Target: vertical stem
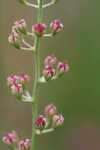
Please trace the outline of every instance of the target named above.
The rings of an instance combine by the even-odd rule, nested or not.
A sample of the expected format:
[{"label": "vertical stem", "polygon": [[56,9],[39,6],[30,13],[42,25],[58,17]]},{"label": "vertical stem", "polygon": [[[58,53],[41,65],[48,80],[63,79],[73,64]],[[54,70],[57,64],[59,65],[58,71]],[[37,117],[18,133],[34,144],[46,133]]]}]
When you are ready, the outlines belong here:
[{"label": "vertical stem", "polygon": [[[37,118],[37,104],[38,90],[39,83],[38,83],[40,75],[40,71],[39,58],[39,51],[40,37],[36,36],[35,41],[35,50],[34,57],[35,61],[34,59],[35,63],[35,77],[34,81],[33,96],[33,101],[32,112],[33,116],[32,127],[32,143],[31,150],[35,150],[35,141],[36,135],[35,131],[34,122]],[[42,19],[42,5],[43,1],[42,3],[43,0],[40,0],[38,4],[39,5],[38,12],[37,22],[40,23],[41,23]]]}]

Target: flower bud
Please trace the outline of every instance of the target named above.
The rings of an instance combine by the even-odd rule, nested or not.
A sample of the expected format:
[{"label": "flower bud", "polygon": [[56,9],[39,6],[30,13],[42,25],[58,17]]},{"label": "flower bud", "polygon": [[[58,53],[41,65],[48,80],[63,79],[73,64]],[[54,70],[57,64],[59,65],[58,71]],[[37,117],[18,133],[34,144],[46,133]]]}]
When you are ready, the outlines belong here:
[{"label": "flower bud", "polygon": [[42,130],[46,127],[47,123],[47,119],[42,115],[40,115],[35,122],[36,127],[41,130]]},{"label": "flower bud", "polygon": [[69,70],[69,66],[66,61],[62,62],[59,62],[57,67],[58,73],[59,74],[63,74],[63,73],[68,71]]},{"label": "flower bud", "polygon": [[50,117],[56,114],[56,107],[52,104],[51,104],[45,107],[45,114]]},{"label": "flower bud", "polygon": [[14,84],[15,80],[14,75],[10,75],[7,80],[7,83],[8,87],[9,87]]},{"label": "flower bud", "polygon": [[15,84],[11,86],[11,91],[13,95],[19,95],[23,93],[23,88],[21,84]]},{"label": "flower bud", "polygon": [[61,21],[58,20],[53,21],[50,25],[51,30],[52,28],[52,34],[55,35],[55,34],[63,29],[63,24],[59,22]]},{"label": "flower bud", "polygon": [[28,81],[29,83],[29,76],[23,73],[22,73],[20,77],[19,75],[19,82],[23,84],[27,83]]},{"label": "flower bud", "polygon": [[18,1],[22,4],[26,4],[27,1],[25,0],[20,0]]},{"label": "flower bud", "polygon": [[41,24],[39,23],[35,25],[32,27],[32,30],[36,35],[41,36],[45,33],[46,27],[46,25],[45,24]]},{"label": "flower bud", "polygon": [[31,144],[31,143],[30,139],[23,139],[25,140],[21,140],[19,143],[19,150],[30,150]]},{"label": "flower bud", "polygon": [[28,33],[27,32],[26,27],[27,26],[25,20],[23,19],[20,20],[15,22],[15,25],[18,30],[24,34]]},{"label": "flower bud", "polygon": [[16,26],[12,26],[12,30],[13,34],[14,32],[18,33],[18,28]]},{"label": "flower bud", "polygon": [[16,48],[20,49],[19,37],[18,33],[14,32],[15,33],[10,34],[8,38],[9,43],[16,47]]},{"label": "flower bud", "polygon": [[50,66],[46,66],[43,71],[43,75],[47,81],[51,79],[55,74],[55,69],[54,69]]},{"label": "flower bud", "polygon": [[11,133],[7,133],[2,139],[3,142],[9,145],[14,144],[18,142],[18,136],[16,132],[17,131],[12,131]]},{"label": "flower bud", "polygon": [[53,118],[53,123],[54,127],[57,127],[62,125],[64,121],[64,117],[60,114],[56,115],[54,115]]},{"label": "flower bud", "polygon": [[56,59],[57,61],[56,57],[52,56],[47,56],[45,59],[45,65],[48,66],[48,65],[51,66],[56,64]]}]

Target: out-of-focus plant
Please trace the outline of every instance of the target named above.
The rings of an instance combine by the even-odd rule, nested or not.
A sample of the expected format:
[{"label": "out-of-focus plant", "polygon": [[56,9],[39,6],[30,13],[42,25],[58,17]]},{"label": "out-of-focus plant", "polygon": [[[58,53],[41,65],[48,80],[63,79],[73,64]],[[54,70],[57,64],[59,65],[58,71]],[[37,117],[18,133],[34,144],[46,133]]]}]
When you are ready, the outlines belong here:
[{"label": "out-of-focus plant", "polygon": [[[40,71],[40,60],[39,55],[40,39],[43,38],[49,38],[53,37],[59,33],[63,28],[63,24],[58,20],[55,20],[50,23],[50,27],[51,31],[50,33],[46,33],[46,27],[47,27],[43,22],[42,24],[43,16],[43,9],[48,7],[58,2],[58,0],[51,0],[51,2],[46,4],[44,4],[43,0],[37,0],[37,4],[30,3],[26,0],[18,0],[21,4],[36,8],[38,11],[37,19],[37,23],[36,24],[32,26],[32,32],[28,32],[27,25],[24,19],[22,19],[18,21],[16,21],[12,27],[12,29],[11,33],[8,38],[9,43],[19,50],[29,51],[33,51],[34,55],[35,76],[34,81],[33,89],[33,93],[32,97],[31,95],[27,88],[27,84],[28,84],[30,80],[29,76],[23,73],[20,75],[10,75],[7,80],[7,84],[11,93],[15,96],[18,101],[25,103],[31,103],[32,105],[33,120],[32,127],[32,138],[28,139],[27,138],[20,141],[16,131],[11,131],[13,132],[5,134],[2,140],[8,145],[10,149],[15,150],[35,150],[35,140],[36,135],[40,135],[48,133],[54,131],[60,126],[63,124],[64,118],[62,114],[58,114],[56,107],[52,104],[46,106],[44,110],[44,114],[38,116],[37,110],[38,90],[40,84],[43,83],[47,83],[51,80],[56,80],[56,79],[61,77],[63,74],[69,70],[69,66],[67,62],[65,61],[61,62],[59,60],[57,65],[57,59],[54,55],[48,56],[45,58],[44,63],[44,68],[41,74]],[[30,36],[33,40],[33,44],[29,44],[25,39],[26,36]]]}]

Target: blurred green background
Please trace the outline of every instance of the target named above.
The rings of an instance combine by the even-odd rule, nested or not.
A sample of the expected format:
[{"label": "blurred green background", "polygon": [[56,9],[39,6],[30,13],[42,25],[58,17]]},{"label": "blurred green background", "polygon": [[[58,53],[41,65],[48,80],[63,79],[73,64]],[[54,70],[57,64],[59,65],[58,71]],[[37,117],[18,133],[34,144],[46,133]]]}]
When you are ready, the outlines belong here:
[{"label": "blurred green background", "polygon": [[[62,32],[54,38],[48,39],[41,39],[41,48],[40,50],[41,64],[43,64],[43,60],[46,55],[50,55],[54,54],[57,58],[62,60],[67,58],[70,65],[70,71],[61,78],[48,84],[41,85],[39,95],[39,113],[43,111],[45,105],[52,103],[56,105],[59,111],[64,114],[65,120],[64,125],[59,129],[55,132],[48,135],[40,136],[37,141],[37,150],[42,150],[96,150],[100,149],[100,2],[91,0],[61,0],[57,5],[50,8],[44,10],[44,17],[43,21],[49,24],[53,20],[57,18],[61,20],[64,24],[64,31]],[[8,1],[4,0],[0,0],[0,67],[1,68],[0,75],[0,138],[7,132],[13,129],[17,131],[22,138],[31,136],[31,123],[32,125],[31,116],[31,104],[22,104],[18,103],[15,99],[9,92],[6,83],[6,79],[10,73],[19,74],[24,72],[30,75],[32,80],[33,74],[33,56],[32,52],[21,52],[17,50],[8,44],[8,34],[11,30],[11,27],[16,20],[23,18],[27,21],[28,26],[31,32],[32,24],[36,23],[36,16],[37,12],[31,8],[24,7],[18,3],[18,0],[12,0]],[[7,149],[7,146],[1,143],[0,144],[0,149],[5,150]],[[28,87],[32,92],[32,81]]]}]

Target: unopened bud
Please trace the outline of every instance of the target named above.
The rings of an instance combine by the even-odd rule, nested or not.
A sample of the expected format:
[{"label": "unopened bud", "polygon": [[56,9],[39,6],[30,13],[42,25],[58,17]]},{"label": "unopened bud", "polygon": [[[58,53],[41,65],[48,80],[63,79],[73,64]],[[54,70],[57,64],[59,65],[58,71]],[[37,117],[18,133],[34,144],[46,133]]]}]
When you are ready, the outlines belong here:
[{"label": "unopened bud", "polygon": [[46,27],[46,25],[45,24],[41,24],[39,23],[35,25],[32,27],[32,33],[33,31],[36,35],[41,36],[45,33]]},{"label": "unopened bud", "polygon": [[41,130],[42,130],[46,127],[47,123],[47,119],[42,115],[40,115],[35,122],[36,127]]},{"label": "unopened bud", "polygon": [[45,114],[49,117],[50,115],[50,117],[56,114],[56,107],[52,104],[51,104],[45,107]]},{"label": "unopened bud", "polygon": [[18,33],[14,32],[13,33],[9,35],[8,39],[9,43],[16,47],[16,48],[20,49],[19,37]]},{"label": "unopened bud", "polygon": [[50,66],[46,66],[48,67],[45,67],[43,71],[43,75],[47,81],[51,79],[55,74],[55,69],[54,69]]},{"label": "unopened bud", "polygon": [[26,26],[27,26],[25,20],[23,19],[20,20],[15,22],[15,25],[17,29],[21,32],[25,34],[27,33]]},{"label": "unopened bud", "polygon": [[64,121],[64,117],[60,114],[56,115],[54,115],[53,118],[53,126],[56,127],[61,126],[62,125]]},{"label": "unopened bud", "polygon": [[52,29],[52,34],[54,35],[63,29],[63,24],[58,20],[53,21],[50,25],[51,31]]},{"label": "unopened bud", "polygon": [[11,86],[11,91],[13,95],[19,95],[23,93],[23,88],[21,84],[15,84]]},{"label": "unopened bud", "polygon": [[19,150],[30,150],[31,144],[31,143],[30,139],[23,139],[25,140],[21,140],[19,143]]},{"label": "unopened bud", "polygon": [[69,70],[69,66],[66,61],[62,62],[59,62],[57,67],[58,73],[59,74],[63,74],[63,73],[68,71]]},{"label": "unopened bud", "polygon": [[47,56],[45,59],[45,65],[48,66],[50,65],[51,66],[56,64],[56,59],[57,61],[56,57],[52,56]]},{"label": "unopened bud", "polygon": [[2,139],[3,142],[9,145],[14,144],[18,142],[18,136],[16,132],[17,131],[12,131],[11,133],[7,133]]}]

